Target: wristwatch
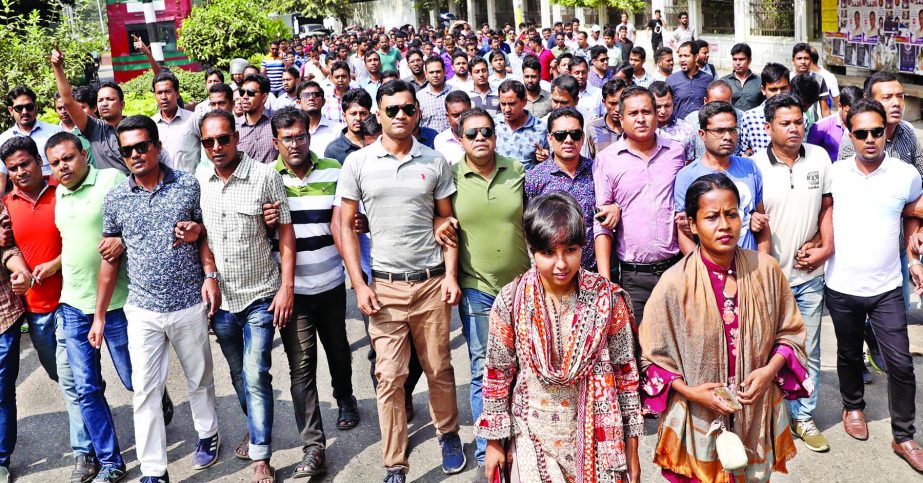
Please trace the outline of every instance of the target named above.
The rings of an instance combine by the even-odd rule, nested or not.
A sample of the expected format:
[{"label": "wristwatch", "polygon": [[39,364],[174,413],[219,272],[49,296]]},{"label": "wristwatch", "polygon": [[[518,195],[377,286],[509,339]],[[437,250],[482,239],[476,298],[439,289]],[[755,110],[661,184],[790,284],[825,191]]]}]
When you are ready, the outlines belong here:
[{"label": "wristwatch", "polygon": [[919,259],[913,258],[908,262],[908,269],[916,265],[923,265],[923,261],[922,263]]},{"label": "wristwatch", "polygon": [[219,280],[219,276],[218,272],[206,272],[205,275],[205,279],[213,279],[217,281]]}]

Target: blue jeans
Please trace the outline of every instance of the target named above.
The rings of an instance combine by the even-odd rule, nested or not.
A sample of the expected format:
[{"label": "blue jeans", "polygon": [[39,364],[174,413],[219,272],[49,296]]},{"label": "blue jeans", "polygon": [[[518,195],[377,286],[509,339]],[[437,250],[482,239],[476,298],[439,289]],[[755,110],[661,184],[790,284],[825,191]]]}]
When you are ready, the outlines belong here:
[{"label": "blue jeans", "polygon": [[[84,313],[75,308],[61,303],[57,312],[59,324],[63,325],[66,341],[67,357],[73,373],[78,403],[98,460],[102,465],[124,468],[125,464],[121,456],[112,414],[104,394],[105,384],[102,377],[100,351],[91,346],[87,337],[93,321],[93,315]],[[129,390],[133,390],[131,382],[131,364],[128,350],[127,329],[127,321],[121,308],[107,312],[103,335],[115,368],[123,385]]]},{"label": "blue jeans", "polygon": [[797,421],[805,421],[813,419],[813,413],[817,403],[819,391],[819,379],[821,350],[820,345],[821,323],[824,300],[824,276],[819,276],[811,280],[792,287],[793,294],[804,321],[806,332],[805,349],[807,356],[807,371],[815,389],[810,396],[789,401],[792,418]]},{"label": "blue jeans", "polygon": [[11,455],[14,451],[17,439],[17,429],[16,380],[18,376],[20,365],[20,347],[21,333],[19,329],[21,318],[0,334],[0,466],[9,467]]},{"label": "blue jeans", "polygon": [[26,313],[26,319],[29,325],[29,334],[32,344],[38,355],[39,360],[49,377],[59,383],[64,397],[69,420],[70,444],[75,456],[80,455],[90,455],[94,453],[91,440],[83,420],[82,414],[77,399],[77,394],[73,375],[68,362],[66,351],[66,339],[64,332],[63,325],[58,323],[55,311],[48,313]]},{"label": "blue jeans", "polygon": [[[483,409],[482,382],[486,357],[489,322],[489,316],[495,297],[474,289],[466,288],[462,290],[459,306],[459,313],[462,331],[467,341],[471,372],[470,395],[470,404],[473,422],[477,421]],[[482,438],[476,438],[476,447],[475,456],[479,466],[484,464],[487,442]]]},{"label": "blue jeans", "polygon": [[270,373],[272,344],[274,335],[273,314],[269,309],[272,299],[262,299],[254,302],[241,312],[233,313],[222,310],[218,310],[213,320],[212,326],[221,349],[229,365],[233,385],[241,406],[247,416],[250,439],[249,456],[253,461],[268,460],[272,454],[271,446],[274,406]]}]

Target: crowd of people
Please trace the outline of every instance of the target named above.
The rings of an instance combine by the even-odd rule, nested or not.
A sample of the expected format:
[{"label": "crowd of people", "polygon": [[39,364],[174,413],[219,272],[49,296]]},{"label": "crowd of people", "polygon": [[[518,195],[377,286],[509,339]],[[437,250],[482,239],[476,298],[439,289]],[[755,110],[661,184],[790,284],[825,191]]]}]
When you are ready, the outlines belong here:
[{"label": "crowd of people", "polygon": [[[292,476],[304,479],[327,472],[317,381],[318,340],[326,353],[337,409],[336,429],[346,431],[362,423],[352,384],[352,354],[346,332],[347,275],[368,334],[386,483],[403,483],[409,473],[407,423],[416,416],[411,394],[423,374],[446,475],[467,467],[450,348],[452,307],[457,305],[470,362],[470,404],[478,482],[639,482],[641,458],[653,458],[668,482],[767,481],[796,455],[795,437],[810,451],[827,452],[830,443],[814,422],[819,390],[821,319],[825,304],[835,326],[843,427],[853,439],[869,439],[864,400],[865,343],[874,367],[886,370],[893,452],[923,472],[923,449],[915,440],[915,379],[906,324],[910,292],[922,293],[923,148],[903,116],[904,90],[899,79],[886,71],[870,74],[863,88],[839,88],[810,45],[796,44],[790,60],[751,71],[752,48],[740,43],[730,50],[733,72],[721,77],[683,13],[671,34],[657,11],[650,23],[651,47],[641,46],[627,16],[605,29],[573,22],[474,30],[464,21],[445,28],[376,28],[316,38],[275,40],[259,66],[238,58],[206,71],[207,100],[184,104],[179,81],[137,38],[134,45],[151,61],[157,114],[125,116],[123,91],[117,83],[71,87],[58,49],[49,54],[59,92],[51,99],[38,99],[29,86],[15,87],[5,99],[15,124],[0,136],[3,183],[13,185],[0,206],[0,481],[5,482],[16,440],[16,386],[22,325],[27,329],[44,371],[59,384],[67,408],[74,483],[121,481],[127,475],[100,367],[103,341],[122,384],[132,392],[135,442],[143,483],[169,482],[166,433],[174,408],[165,387],[171,346],[185,377],[197,440],[191,466],[201,471],[218,462],[221,445],[209,331],[217,339],[248,426],[236,429],[234,456],[252,461],[252,482],[274,482],[272,344],[278,330],[289,364],[294,417],[305,451]],[[638,454],[645,418],[660,419],[654,455]],[[61,123],[54,125],[36,119],[41,104],[53,103]],[[650,53],[657,70],[644,67]]]}]

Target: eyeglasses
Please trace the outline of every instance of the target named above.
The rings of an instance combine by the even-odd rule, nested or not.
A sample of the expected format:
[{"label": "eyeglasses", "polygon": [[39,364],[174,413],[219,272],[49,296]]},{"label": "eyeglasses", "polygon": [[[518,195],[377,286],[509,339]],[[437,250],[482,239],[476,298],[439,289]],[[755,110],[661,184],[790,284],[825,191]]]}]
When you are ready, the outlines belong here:
[{"label": "eyeglasses", "polygon": [[866,140],[870,133],[873,138],[878,139],[884,135],[885,131],[885,127],[879,127],[871,129],[859,129],[852,131],[852,135],[858,140]]},{"label": "eyeglasses", "polygon": [[258,94],[262,92],[259,91],[251,90],[240,88],[238,92],[241,97],[254,97]]},{"label": "eyeglasses", "polygon": [[35,112],[36,107],[34,103],[30,103],[26,104],[16,105],[12,106],[12,108],[15,112],[20,113],[24,111],[33,112]]},{"label": "eyeglasses", "polygon": [[567,131],[555,131],[551,133],[554,139],[559,142],[564,142],[568,136],[574,141],[579,141],[583,138],[584,132],[582,129],[575,129]]},{"label": "eyeglasses", "polygon": [[137,143],[136,145],[124,146],[119,147],[119,151],[123,158],[131,158],[133,151],[137,151],[138,154],[142,155],[148,152],[148,151],[153,144],[153,141],[148,140]]},{"label": "eyeglasses", "polygon": [[722,137],[727,134],[730,134],[731,136],[735,136],[739,135],[739,129],[736,127],[730,127],[728,128],[721,128],[707,129],[703,129],[705,132],[714,134],[718,138]]},{"label": "eyeglasses", "polygon": [[388,118],[392,118],[397,117],[398,111],[402,111],[408,116],[413,116],[417,113],[417,108],[415,104],[405,104],[400,106],[396,105],[388,106],[385,109],[385,113]]},{"label": "eyeglasses", "polygon": [[305,134],[294,136],[287,136],[278,139],[284,144],[290,146],[295,146],[303,144],[307,141],[309,135]]},{"label": "eyeglasses", "polygon": [[483,127],[479,128],[469,128],[464,131],[464,136],[469,140],[475,140],[479,132],[484,138],[492,138],[494,135],[494,130],[489,127]]},{"label": "eyeglasses", "polygon": [[306,99],[319,98],[323,97],[323,93],[322,92],[310,91],[306,91],[301,93],[301,98]]},{"label": "eyeglasses", "polygon": [[597,58],[596,61],[602,63],[608,63],[609,60],[608,57],[599,57],[601,58]]},{"label": "eyeglasses", "polygon": [[213,149],[217,141],[219,146],[224,146],[229,144],[233,135],[234,134],[225,134],[212,138],[205,138],[201,139],[201,143],[205,149]]}]

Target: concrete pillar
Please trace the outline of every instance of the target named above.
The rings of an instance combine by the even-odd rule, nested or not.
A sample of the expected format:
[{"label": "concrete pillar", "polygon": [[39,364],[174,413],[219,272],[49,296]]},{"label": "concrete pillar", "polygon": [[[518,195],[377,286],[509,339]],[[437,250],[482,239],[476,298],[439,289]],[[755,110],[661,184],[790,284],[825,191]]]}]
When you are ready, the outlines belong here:
[{"label": "concrete pillar", "polygon": [[458,0],[448,0],[448,10],[449,12],[457,17],[459,13],[458,2]]},{"label": "concrete pillar", "polygon": [[430,26],[435,27],[437,24],[438,20],[438,16],[437,9],[431,9],[429,13],[429,18]]},{"label": "concrete pillar", "polygon": [[[600,4],[602,5],[597,6],[598,18],[598,24],[601,28],[609,22],[608,15],[608,10],[605,4]],[[602,38],[602,32],[600,35],[600,41]]]},{"label": "concrete pillar", "polygon": [[702,15],[701,0],[688,0],[688,11],[690,28],[694,31],[695,38],[699,38],[702,34],[703,30],[702,27],[704,24],[704,19]]},{"label": "concrete pillar", "polygon": [[[796,15],[794,22],[794,38],[796,42],[806,42],[808,37],[808,15]],[[794,4],[795,12],[806,12],[807,10],[806,0],[794,0]]]},{"label": "concrete pillar", "polygon": [[551,6],[547,0],[542,0],[544,1],[540,1],[540,5],[541,27],[550,27],[552,24],[552,17]]},{"label": "concrete pillar", "polygon": [[552,8],[552,22],[547,26],[551,26],[554,22],[556,22],[562,21],[562,8],[559,4],[555,4]]},{"label": "concrete pillar", "polygon": [[[486,21],[492,29],[497,26],[496,13],[496,0],[487,0],[487,17]],[[478,26],[475,28],[480,28]],[[473,24],[472,27],[475,27]]]},{"label": "concrete pillar", "polygon": [[580,22],[581,27],[585,26],[585,15],[584,8],[580,7],[575,7],[574,10],[574,18],[577,18]]},{"label": "concrete pillar", "polygon": [[519,24],[524,21],[525,15],[525,4],[524,0],[512,0],[514,17],[513,25],[515,29],[518,29]]},{"label": "concrete pillar", "polygon": [[734,19],[735,27],[734,37],[736,43],[746,42],[749,36],[751,25],[750,12],[750,8],[748,0],[735,0],[734,5]]},{"label": "concrete pillar", "polygon": [[476,6],[474,0],[467,0],[467,22],[471,25],[473,29],[476,28],[475,10]]}]

